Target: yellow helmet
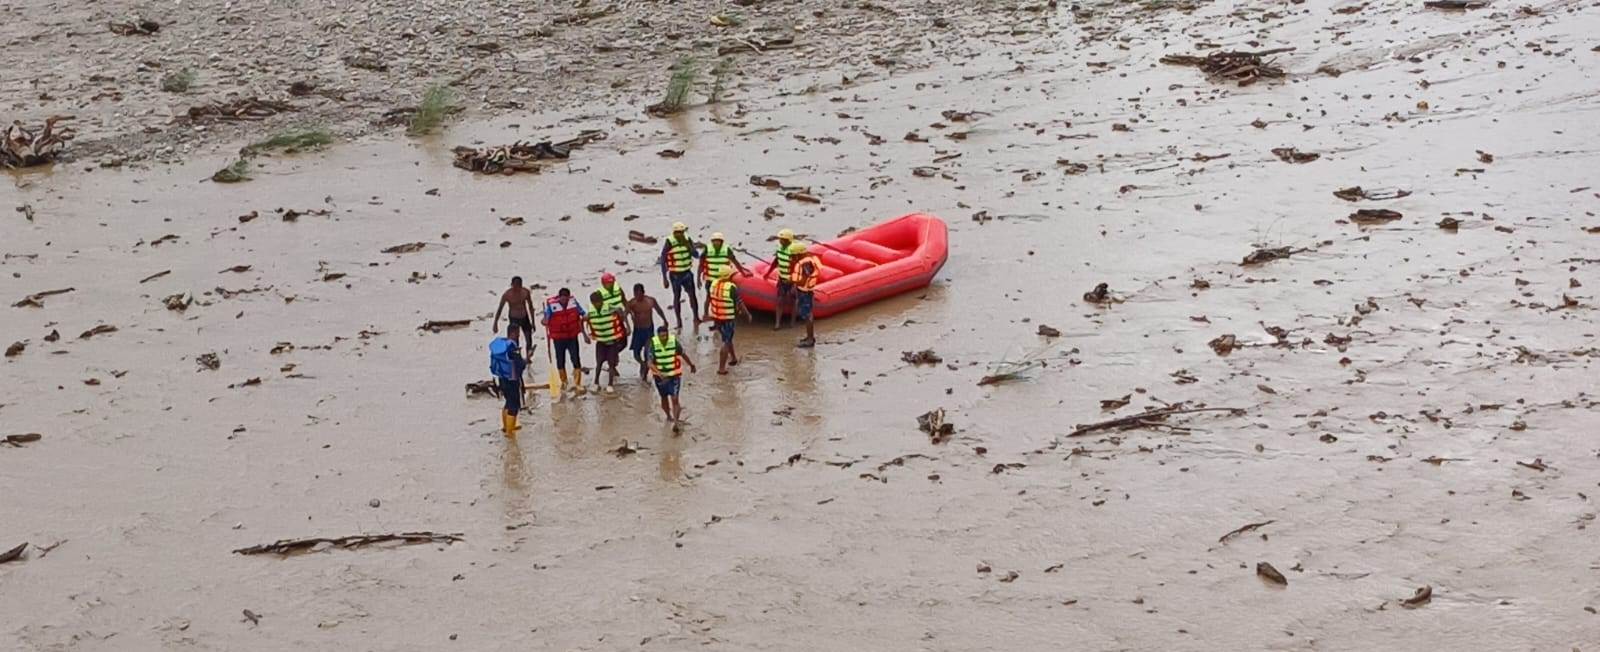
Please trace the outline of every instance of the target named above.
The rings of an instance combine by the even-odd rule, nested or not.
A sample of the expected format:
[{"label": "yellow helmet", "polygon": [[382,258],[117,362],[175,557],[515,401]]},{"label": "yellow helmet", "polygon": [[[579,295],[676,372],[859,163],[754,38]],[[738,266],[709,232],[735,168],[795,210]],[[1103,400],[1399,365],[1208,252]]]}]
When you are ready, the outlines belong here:
[{"label": "yellow helmet", "polygon": [[724,235],[720,232],[716,232],[711,235],[710,240],[725,240]]},{"label": "yellow helmet", "polygon": [[785,228],[779,231],[777,235],[778,239],[788,239],[792,240],[795,236],[794,232],[791,229]]},{"label": "yellow helmet", "polygon": [[802,254],[807,252],[807,245],[798,241],[793,241],[787,249],[790,254]]},{"label": "yellow helmet", "polygon": [[672,225],[672,229],[674,233],[686,232],[688,230],[688,226],[682,222],[676,222]]}]

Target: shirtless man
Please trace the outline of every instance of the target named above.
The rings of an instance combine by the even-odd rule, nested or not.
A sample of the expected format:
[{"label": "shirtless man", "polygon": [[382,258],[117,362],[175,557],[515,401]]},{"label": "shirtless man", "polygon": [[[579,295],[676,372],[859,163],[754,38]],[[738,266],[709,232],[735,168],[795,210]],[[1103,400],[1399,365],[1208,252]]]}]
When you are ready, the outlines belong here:
[{"label": "shirtless man", "polygon": [[500,332],[498,324],[503,310],[509,305],[509,324],[517,330],[512,332],[512,339],[517,339],[516,331],[521,331],[523,350],[529,353],[533,350],[532,335],[535,329],[531,317],[534,312],[531,291],[523,285],[523,279],[519,276],[514,276],[511,280],[511,286],[502,295],[494,319],[492,331],[496,333]]},{"label": "shirtless man", "polygon": [[649,362],[647,353],[655,330],[652,312],[661,316],[664,325],[666,321],[666,316],[656,300],[645,293],[645,286],[641,283],[636,283],[633,287],[633,295],[625,304],[626,310],[630,313],[633,327],[630,344],[630,348],[634,358],[639,363],[641,380],[649,376]]}]

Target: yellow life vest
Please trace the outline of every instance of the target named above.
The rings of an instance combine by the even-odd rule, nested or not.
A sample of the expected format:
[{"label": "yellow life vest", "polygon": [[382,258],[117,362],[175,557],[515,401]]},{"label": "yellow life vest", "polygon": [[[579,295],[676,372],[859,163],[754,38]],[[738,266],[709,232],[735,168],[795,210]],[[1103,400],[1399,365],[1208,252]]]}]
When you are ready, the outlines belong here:
[{"label": "yellow life vest", "polygon": [[625,302],[625,294],[621,286],[614,282],[609,290],[602,284],[598,291],[602,297],[602,305],[609,308],[621,309]]},{"label": "yellow life vest", "polygon": [[717,321],[728,321],[736,318],[736,307],[733,295],[735,284],[722,280],[713,283],[708,298],[710,305],[712,318]]},{"label": "yellow life vest", "polygon": [[657,370],[664,377],[675,377],[681,375],[682,371],[678,353],[678,344],[676,338],[669,334],[664,342],[659,335],[651,337],[652,357]]},{"label": "yellow life vest", "polygon": [[[793,260],[792,270],[789,275],[790,282],[800,291],[809,292],[813,290],[820,280],[820,263],[815,255],[807,253],[801,255]],[[808,275],[802,268],[808,262],[812,268]]]},{"label": "yellow life vest", "polygon": [[622,338],[622,327],[620,313],[610,306],[602,305],[601,307],[590,312],[588,318],[593,335],[597,342],[604,343],[610,343],[618,341]]},{"label": "yellow life vest", "polygon": [[686,238],[680,241],[674,236],[669,236],[669,247],[666,258],[667,265],[670,272],[679,273],[691,270],[693,258],[692,241]]},{"label": "yellow life vest", "polygon": [[789,279],[791,274],[791,254],[788,246],[780,243],[777,249],[775,259],[775,263],[779,279]]},{"label": "yellow life vest", "polygon": [[729,265],[732,254],[731,248],[725,243],[719,251],[713,244],[708,244],[704,254],[704,259],[706,263],[707,274],[710,278],[715,279],[723,268]]}]

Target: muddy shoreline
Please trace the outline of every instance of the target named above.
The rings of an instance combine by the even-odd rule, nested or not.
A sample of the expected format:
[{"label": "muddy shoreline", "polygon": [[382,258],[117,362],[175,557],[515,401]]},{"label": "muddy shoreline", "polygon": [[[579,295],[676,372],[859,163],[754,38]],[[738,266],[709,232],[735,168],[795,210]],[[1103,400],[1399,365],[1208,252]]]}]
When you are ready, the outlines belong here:
[{"label": "muddy shoreline", "polygon": [[[354,127],[393,104],[328,105],[329,117],[353,111],[332,147],[257,158],[244,184],[205,180],[275,121],[179,142],[166,132],[120,146],[125,154],[176,143],[174,164],[85,170],[92,143],[116,137],[88,129],[74,162],[10,175],[0,187],[0,233],[0,345],[22,345],[0,362],[0,434],[41,434],[0,448],[0,552],[30,544],[0,568],[0,642],[21,650],[260,649],[818,650],[1585,649],[1600,639],[1595,525],[1600,476],[1600,303],[1597,121],[1600,7],[1569,2],[1451,12],[1395,3],[975,5],[949,20],[965,40],[936,43],[891,75],[842,74],[815,51],[773,56],[816,75],[747,74],[732,100],[653,120],[638,113],[653,91],[599,108],[500,113],[479,102],[429,139]],[[781,226],[821,239],[915,210],[949,221],[951,258],[931,288],[818,323],[818,349],[796,350],[797,331],[741,326],[742,365],[728,378],[702,372],[685,380],[686,431],[675,437],[659,417],[653,392],[625,374],[617,396],[533,405],[516,440],[500,435],[493,400],[464,397],[463,383],[483,378],[494,300],[512,273],[551,289],[589,287],[602,270],[663,296],[650,247],[628,233],[664,234],[676,220],[758,252]],[[451,145],[572,136],[590,128],[607,134],[536,174],[478,176],[451,166]],[[325,550],[283,557],[232,552],[282,539],[423,531],[460,534],[461,541]],[[1162,57],[1290,48],[1269,58],[1286,73],[1244,86]],[[1227,408],[1080,432],[1080,426],[1162,409]],[[245,4],[211,18],[262,11],[262,35],[292,31],[283,9]],[[913,29],[926,14],[855,7],[845,12]],[[935,444],[915,418],[938,407],[955,432]],[[832,47],[865,56],[880,44],[843,26]],[[623,10],[672,14],[698,30],[706,17],[677,5],[638,4]],[[698,363],[716,359],[708,331],[681,336]],[[1004,361],[1025,363],[1021,379],[979,386]],[[815,204],[750,181],[753,175],[809,190]],[[74,7],[61,19],[86,30],[109,16]],[[928,347],[943,360],[914,366],[901,356]],[[469,320],[465,329],[420,329],[430,320]],[[535,26],[573,9],[540,11]]]}]

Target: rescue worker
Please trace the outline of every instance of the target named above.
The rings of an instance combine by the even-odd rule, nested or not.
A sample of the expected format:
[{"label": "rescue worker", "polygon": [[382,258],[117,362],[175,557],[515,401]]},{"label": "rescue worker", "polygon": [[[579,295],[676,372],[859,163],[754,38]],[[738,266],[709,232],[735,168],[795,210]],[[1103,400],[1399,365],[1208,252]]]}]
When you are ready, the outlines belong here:
[{"label": "rescue worker", "polygon": [[621,285],[616,282],[616,277],[610,273],[603,273],[601,277],[601,285],[598,291],[602,296],[606,306],[621,310],[626,300],[626,295]]},{"label": "rescue worker", "polygon": [[[702,255],[701,267],[708,292],[712,284],[719,278],[722,271],[727,269],[731,274],[732,268],[736,268],[740,273],[747,276],[752,275],[738,260],[732,248],[725,243],[723,234],[718,232],[712,234],[710,241]],[[708,305],[710,301],[708,293]]]},{"label": "rescue worker", "polygon": [[709,291],[705,321],[713,321],[722,343],[718,358],[719,362],[718,375],[727,375],[727,366],[736,366],[739,362],[734,345],[734,337],[736,318],[741,314],[750,320],[750,313],[739,296],[738,287],[730,280],[734,271],[730,268],[724,266]]},{"label": "rescue worker", "polygon": [[650,371],[660,397],[661,407],[669,422],[676,424],[681,420],[681,406],[679,395],[681,388],[682,364],[686,362],[692,374],[697,370],[695,364],[686,354],[675,337],[670,336],[667,325],[663,324],[657,328],[649,344],[651,358]]},{"label": "rescue worker", "polygon": [[618,362],[621,350],[625,347],[628,330],[622,308],[609,305],[601,291],[594,291],[590,296],[593,307],[587,317],[589,333],[594,342],[597,365],[595,376],[596,388],[600,387],[601,372],[608,363],[610,370],[606,393],[610,394],[615,392],[614,387],[618,372]]},{"label": "rescue worker", "polygon": [[687,292],[691,308],[691,320],[700,314],[697,289],[694,277],[694,261],[699,255],[692,240],[687,234],[688,226],[681,222],[673,224],[673,231],[664,244],[658,261],[662,272],[663,289],[672,289],[674,313],[678,329],[681,330],[683,325],[681,314],[682,295]]},{"label": "rescue worker", "polygon": [[790,244],[790,256],[791,268],[790,281],[795,293],[795,303],[794,318],[796,322],[804,322],[806,326],[806,337],[797,344],[801,348],[810,348],[815,346],[813,310],[814,304],[814,291],[821,278],[821,262],[817,256],[808,252],[805,244],[798,242]]},{"label": "rescue worker", "polygon": [[518,349],[517,340],[519,325],[513,324],[508,326],[505,337],[495,337],[489,344],[491,374],[495,377],[500,392],[506,401],[502,411],[502,431],[509,437],[514,436],[519,427],[517,421],[522,405],[522,376],[526,367],[526,362]]},{"label": "rescue worker", "polygon": [[[541,322],[545,327],[558,371],[564,394],[569,390],[575,394],[583,392],[581,351],[578,340],[581,336],[587,342],[588,336],[583,330],[584,308],[572,295],[568,288],[561,288],[557,295],[547,299]],[[569,357],[574,370],[575,380],[568,384],[567,363]],[[558,393],[556,400],[561,400]]]},{"label": "rescue worker", "polygon": [[[786,227],[778,232],[777,248],[764,279],[776,274],[777,294],[775,304],[775,317],[773,329],[778,330],[781,326],[784,314],[795,301],[794,287],[790,278],[792,270],[790,249],[794,243],[794,232]],[[792,323],[796,322],[794,311],[790,310]]]}]

